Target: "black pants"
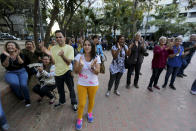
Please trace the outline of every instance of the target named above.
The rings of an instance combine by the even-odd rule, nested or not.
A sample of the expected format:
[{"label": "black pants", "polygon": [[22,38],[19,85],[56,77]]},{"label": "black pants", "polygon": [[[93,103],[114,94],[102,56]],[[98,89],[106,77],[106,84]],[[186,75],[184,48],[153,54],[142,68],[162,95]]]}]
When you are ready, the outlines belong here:
[{"label": "black pants", "polygon": [[[163,71],[163,68],[154,68],[152,69],[152,75],[150,79],[150,83],[149,83],[148,87],[152,87],[152,84],[153,84],[153,86],[157,86],[158,81],[159,77],[162,71]],[[154,84],[153,84],[154,83]]]},{"label": "black pants", "polygon": [[33,87],[33,91],[39,95],[41,96],[39,97],[43,97],[46,96],[50,98],[51,99],[55,97],[51,94],[51,91],[55,89],[57,87],[54,85],[50,86],[48,85],[42,87],[42,89],[40,85],[37,85]]},{"label": "black pants", "polygon": [[74,84],[73,77],[71,75],[71,70],[68,71],[64,74],[60,76],[55,76],[56,85],[58,90],[59,96],[59,103],[65,103],[66,101],[64,86],[64,84],[65,82],[68,88],[70,93],[71,102],[72,106],[73,104],[77,104],[77,102],[74,88]]},{"label": "black pants", "polygon": [[143,63],[139,63],[135,64],[131,64],[129,68],[128,67],[127,78],[127,85],[130,85],[131,81],[131,75],[134,69],[135,69],[135,74],[134,81],[134,85],[137,85],[138,83],[140,70],[141,68],[141,64]]},{"label": "black pants", "polygon": [[122,78],[123,73],[119,72],[115,74],[111,74],[111,71],[110,73],[110,79],[108,85],[108,91],[111,91],[114,81],[115,83],[115,89],[113,90],[117,90],[120,82],[121,76]]}]

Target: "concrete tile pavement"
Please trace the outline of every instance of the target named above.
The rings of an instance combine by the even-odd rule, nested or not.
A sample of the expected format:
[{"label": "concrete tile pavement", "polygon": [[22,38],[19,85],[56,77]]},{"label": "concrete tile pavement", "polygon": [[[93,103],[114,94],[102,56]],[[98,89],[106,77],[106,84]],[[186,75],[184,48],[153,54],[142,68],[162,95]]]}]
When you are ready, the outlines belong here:
[{"label": "concrete tile pavement", "polygon": [[[149,51],[150,55],[146,58],[144,60],[141,71],[143,75],[140,76],[139,84],[140,88],[138,90],[132,86],[129,90],[125,88],[126,82],[126,72],[122,78],[119,86],[119,90],[122,96],[117,96],[112,93],[110,97],[106,99],[105,94],[107,88],[109,77],[109,71],[108,69],[112,59],[110,51],[104,53],[106,53],[108,60],[105,64],[107,69],[105,74],[100,74],[99,77],[100,86],[95,101],[94,114],[95,118],[94,123],[87,123],[85,114],[87,110],[85,108],[84,114],[83,131],[195,131],[196,129],[196,96],[190,95],[189,91],[193,82],[196,77],[196,55],[193,57],[192,62],[185,71],[188,77],[180,78],[177,77],[175,83],[177,90],[174,91],[168,87],[165,89],[157,90],[155,88],[153,94],[146,89],[151,76],[151,68],[152,52]],[[9,131],[74,131],[77,114],[72,111],[70,104],[69,93],[66,91],[67,102],[64,106],[54,110],[53,106],[49,105],[47,99],[41,104],[36,103],[37,96],[31,92],[32,100],[32,106],[29,108],[25,108],[22,102],[15,106],[13,110],[6,114],[9,123],[11,127]],[[163,71],[160,77],[158,85],[161,86],[164,80],[165,71]],[[132,83],[134,78],[132,75]],[[75,76],[75,84],[77,79]]]}]

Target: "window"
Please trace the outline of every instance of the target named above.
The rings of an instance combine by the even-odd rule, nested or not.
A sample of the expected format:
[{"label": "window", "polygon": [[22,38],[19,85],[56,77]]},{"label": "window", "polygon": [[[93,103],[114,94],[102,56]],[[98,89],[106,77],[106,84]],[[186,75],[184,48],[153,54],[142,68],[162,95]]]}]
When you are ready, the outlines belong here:
[{"label": "window", "polygon": [[181,13],[178,15],[185,17],[187,16],[187,13]]},{"label": "window", "polygon": [[196,18],[196,12],[191,12],[190,14],[190,18]]}]

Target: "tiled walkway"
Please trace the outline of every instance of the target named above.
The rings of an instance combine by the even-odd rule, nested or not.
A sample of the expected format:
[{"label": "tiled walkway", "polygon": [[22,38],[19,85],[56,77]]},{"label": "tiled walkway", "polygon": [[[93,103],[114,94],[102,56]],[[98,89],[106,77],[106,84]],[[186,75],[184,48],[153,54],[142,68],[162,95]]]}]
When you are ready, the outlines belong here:
[{"label": "tiled walkway", "polygon": [[[95,103],[94,112],[95,118],[94,123],[88,124],[85,115],[86,109],[84,113],[83,131],[196,131],[196,96],[190,95],[189,91],[193,82],[196,77],[196,54],[194,57],[190,65],[185,72],[188,76],[184,78],[176,78],[175,87],[176,85],[177,90],[175,91],[169,88],[158,90],[154,89],[153,93],[149,92],[146,88],[148,84],[149,80],[151,76],[151,69],[152,51],[149,51],[150,55],[144,60],[141,71],[143,75],[140,76],[139,84],[140,88],[138,90],[132,86],[129,90],[125,88],[126,80],[126,74],[124,74],[121,80],[120,84],[119,89],[121,96],[117,96],[113,94],[108,98],[105,97],[105,93],[107,89],[107,86],[109,78],[109,73],[108,68],[112,58],[110,52],[105,52],[108,58],[106,65],[106,74],[99,75],[100,87],[97,94]],[[66,92],[67,102],[65,105],[55,110],[54,107],[48,104],[48,100],[41,104],[36,103],[37,96],[31,92],[32,100],[32,106],[28,108],[25,108],[22,102],[15,106],[12,111],[6,114],[9,123],[11,127],[10,131],[75,131],[75,123],[77,114],[73,112],[70,105],[69,94],[70,93]],[[163,71],[160,77],[158,85],[162,86],[165,74],[165,71]]]}]

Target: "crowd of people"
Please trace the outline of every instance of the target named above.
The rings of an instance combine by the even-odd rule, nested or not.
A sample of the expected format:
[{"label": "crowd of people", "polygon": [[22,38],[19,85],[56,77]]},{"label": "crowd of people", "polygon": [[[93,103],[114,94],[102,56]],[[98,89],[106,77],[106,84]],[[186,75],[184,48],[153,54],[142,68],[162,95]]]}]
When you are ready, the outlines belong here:
[{"label": "crowd of people", "polygon": [[[71,103],[73,111],[77,112],[76,130],[82,129],[83,114],[86,103],[86,98],[88,95],[88,104],[87,119],[89,123],[92,123],[94,119],[93,110],[96,93],[99,87],[98,75],[100,72],[100,65],[104,56],[103,50],[101,45],[99,42],[99,37],[95,35],[90,39],[84,39],[80,38],[77,43],[74,38],[70,38],[65,36],[64,32],[57,30],[55,33],[55,38],[51,38],[51,43],[47,49],[42,41],[37,47],[36,47],[33,41],[25,41],[25,48],[21,50],[19,46],[16,42],[10,41],[5,44],[5,48],[1,55],[1,60],[2,66],[6,68],[5,79],[16,96],[21,100],[25,100],[25,106],[28,107],[31,105],[30,95],[28,85],[29,81],[33,75],[37,77],[38,83],[33,87],[33,91],[39,96],[38,102],[42,102],[44,95],[50,99],[49,104],[53,104],[55,101],[55,95],[52,91],[57,88],[59,97],[59,101],[53,105],[55,108],[64,105],[66,101],[64,83],[66,84],[70,94]],[[166,88],[170,75],[171,79],[169,86],[172,90],[177,90],[174,84],[176,76],[183,77],[188,76],[183,72],[191,61],[191,59],[195,52],[196,46],[196,35],[192,34],[189,42],[182,42],[182,37],[177,37],[172,41],[163,36],[159,38],[158,44],[154,47],[152,63],[152,75],[149,81],[147,88],[150,92],[153,92],[153,88],[160,89],[158,85],[159,76],[165,68],[166,70],[165,80],[162,87]],[[148,56],[145,40],[142,38],[140,33],[136,33],[133,40],[129,43],[125,43],[125,37],[122,35],[118,36],[117,41],[112,47],[111,52],[113,58],[109,68],[110,76],[108,84],[108,88],[105,95],[109,97],[114,83],[114,93],[118,96],[120,96],[120,92],[118,88],[121,78],[128,68],[127,75],[126,88],[130,90],[131,81],[131,77],[134,71],[135,71],[134,83],[133,84],[135,88],[139,88],[138,82],[141,68],[144,58]],[[7,130],[8,125],[0,102],[0,122],[2,129]],[[77,91],[78,100],[77,100],[74,86],[73,73],[78,74]],[[194,81],[191,90],[191,94],[196,94],[196,81]]]}]

